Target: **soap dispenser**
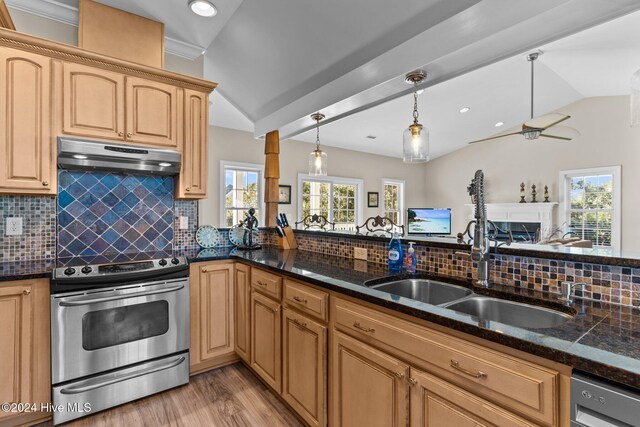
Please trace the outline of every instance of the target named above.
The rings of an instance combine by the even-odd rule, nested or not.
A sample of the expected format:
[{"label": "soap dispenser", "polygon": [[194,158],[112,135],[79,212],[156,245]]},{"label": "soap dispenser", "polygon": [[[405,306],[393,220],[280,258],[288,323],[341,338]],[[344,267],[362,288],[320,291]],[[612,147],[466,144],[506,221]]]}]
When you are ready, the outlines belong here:
[{"label": "soap dispenser", "polygon": [[398,237],[394,232],[388,246],[388,268],[390,273],[402,273],[403,264],[404,260],[403,256],[402,243]]},{"label": "soap dispenser", "polygon": [[407,252],[406,263],[406,269],[408,273],[415,273],[416,271],[416,267],[417,261],[415,251],[413,245],[417,243],[413,242],[409,242],[409,247]]}]

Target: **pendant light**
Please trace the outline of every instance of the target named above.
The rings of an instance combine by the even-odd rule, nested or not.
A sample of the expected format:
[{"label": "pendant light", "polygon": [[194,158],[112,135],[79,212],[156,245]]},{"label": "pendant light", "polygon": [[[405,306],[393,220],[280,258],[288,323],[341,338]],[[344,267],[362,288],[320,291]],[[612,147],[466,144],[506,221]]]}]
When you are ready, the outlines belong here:
[{"label": "pendant light", "polygon": [[417,70],[410,73],[405,76],[405,82],[414,85],[414,98],[413,123],[403,132],[403,161],[406,163],[424,163],[429,161],[429,130],[418,122],[418,106],[417,102],[418,96],[418,91],[417,86],[425,80],[427,76],[426,72],[422,70]]},{"label": "pendant light", "polygon": [[316,121],[316,128],[317,132],[316,141],[316,149],[309,154],[309,175],[316,176],[327,176],[327,153],[320,151],[319,126],[319,122],[325,118],[324,114],[318,112],[311,115],[311,118]]},{"label": "pendant light", "polygon": [[635,127],[640,126],[640,68],[631,76],[631,94],[630,98],[631,116],[631,127]]}]

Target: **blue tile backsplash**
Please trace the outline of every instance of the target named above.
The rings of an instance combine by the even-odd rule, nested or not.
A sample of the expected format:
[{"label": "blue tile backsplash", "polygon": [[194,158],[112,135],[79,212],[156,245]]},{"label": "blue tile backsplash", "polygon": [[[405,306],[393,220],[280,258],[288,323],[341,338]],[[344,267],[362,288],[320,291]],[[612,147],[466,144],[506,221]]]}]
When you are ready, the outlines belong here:
[{"label": "blue tile backsplash", "polygon": [[84,256],[128,254],[141,252],[172,251],[174,235],[174,181],[172,177],[147,176],[100,172],[69,171],[63,170],[58,173],[58,231],[57,253],[58,257]]}]

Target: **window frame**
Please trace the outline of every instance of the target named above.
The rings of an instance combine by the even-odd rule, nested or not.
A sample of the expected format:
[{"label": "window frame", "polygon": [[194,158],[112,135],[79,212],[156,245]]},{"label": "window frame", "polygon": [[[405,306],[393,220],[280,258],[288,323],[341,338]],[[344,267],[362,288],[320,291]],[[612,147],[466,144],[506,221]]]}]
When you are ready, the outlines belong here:
[{"label": "window frame", "polygon": [[225,192],[226,188],[225,184],[226,180],[226,173],[227,169],[251,172],[257,172],[258,176],[258,203],[259,215],[258,219],[260,228],[261,227],[265,226],[264,219],[265,212],[264,195],[264,165],[240,162],[221,160],[220,163],[220,182],[219,187],[220,195],[219,199],[220,203],[219,220],[220,228],[229,228],[226,223],[226,201]]},{"label": "window frame", "polygon": [[381,183],[381,190],[382,200],[379,208],[380,212],[380,216],[385,217],[385,202],[384,198],[385,192],[385,185],[399,185],[401,190],[398,195],[399,213],[398,218],[399,216],[400,221],[397,225],[401,226],[405,224],[406,209],[405,206],[405,180],[394,179],[388,178],[382,178]]},{"label": "window frame", "polygon": [[363,202],[364,198],[363,194],[364,180],[355,178],[350,178],[330,176],[326,176],[318,177],[303,173],[299,173],[297,181],[297,215],[298,221],[302,221],[302,213],[303,181],[309,181],[329,183],[329,218],[326,219],[330,222],[333,222],[333,193],[334,185],[356,185],[355,209],[355,222],[354,227],[363,223],[364,214],[363,209],[364,204]]},{"label": "window frame", "polygon": [[[571,199],[567,195],[567,179],[580,176],[588,176],[611,175],[613,183],[612,194],[612,207],[611,248],[620,252],[621,243],[621,165],[600,167],[566,170],[560,170],[558,183],[559,189],[559,222],[563,232],[567,232],[569,228],[569,220],[568,213],[570,209],[568,205]],[[605,246],[597,246],[603,248],[608,248]]]}]

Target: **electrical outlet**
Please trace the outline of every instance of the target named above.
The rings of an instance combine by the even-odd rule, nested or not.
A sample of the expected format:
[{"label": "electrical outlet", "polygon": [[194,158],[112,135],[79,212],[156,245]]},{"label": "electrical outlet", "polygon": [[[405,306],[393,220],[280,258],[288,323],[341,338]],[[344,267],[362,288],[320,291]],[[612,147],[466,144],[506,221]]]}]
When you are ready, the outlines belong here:
[{"label": "electrical outlet", "polygon": [[187,216],[180,216],[179,219],[179,229],[184,230],[188,229],[189,224],[189,220]]},{"label": "electrical outlet", "polygon": [[367,259],[367,249],[365,248],[354,247],[354,258],[357,259],[366,261]]},{"label": "electrical outlet", "polygon": [[17,236],[23,234],[23,217],[7,217],[6,220],[6,236]]}]

